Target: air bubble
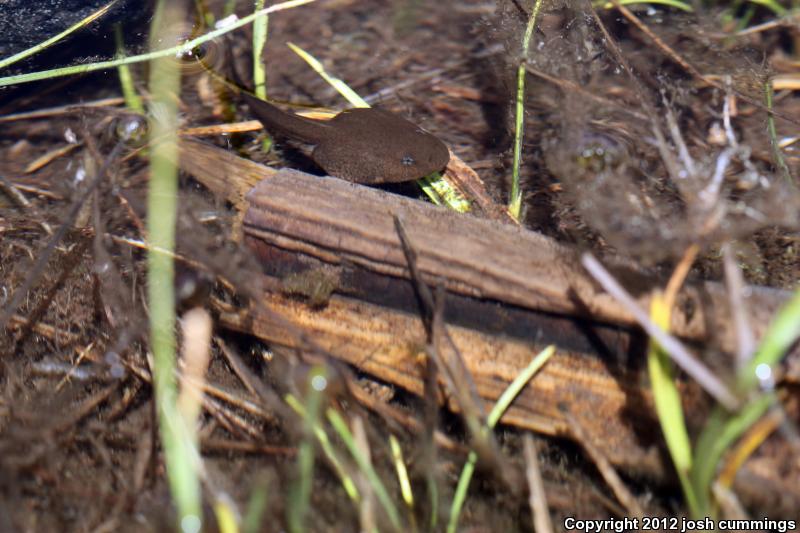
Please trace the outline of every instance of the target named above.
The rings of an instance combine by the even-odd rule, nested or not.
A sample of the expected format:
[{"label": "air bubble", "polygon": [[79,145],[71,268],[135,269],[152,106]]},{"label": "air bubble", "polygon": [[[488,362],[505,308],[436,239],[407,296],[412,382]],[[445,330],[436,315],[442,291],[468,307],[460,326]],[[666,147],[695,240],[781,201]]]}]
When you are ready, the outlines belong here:
[{"label": "air bubble", "polygon": [[767,363],[762,363],[757,365],[755,369],[755,374],[761,385],[762,389],[769,390],[774,388],[774,382],[772,369]]},{"label": "air bubble", "polygon": [[198,516],[194,515],[185,515],[181,520],[181,528],[182,532],[187,533],[197,533],[201,530],[202,522]]},{"label": "air bubble", "polygon": [[225,28],[233,24],[239,20],[239,17],[235,14],[233,14],[221,19],[215,23],[215,29]]},{"label": "air bubble", "polygon": [[327,388],[328,382],[325,376],[319,375],[314,375],[311,380],[311,385],[313,389],[319,392],[323,391]]}]

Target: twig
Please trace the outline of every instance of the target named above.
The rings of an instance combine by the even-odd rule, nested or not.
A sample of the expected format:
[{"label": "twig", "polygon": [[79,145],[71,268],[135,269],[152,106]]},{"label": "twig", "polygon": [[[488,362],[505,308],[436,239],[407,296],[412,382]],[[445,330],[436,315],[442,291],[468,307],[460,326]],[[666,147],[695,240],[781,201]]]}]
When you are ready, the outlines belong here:
[{"label": "twig", "polygon": [[[361,404],[365,406],[379,416],[388,419],[392,420],[410,431],[427,435],[427,427],[420,423],[418,419],[403,410],[381,401],[377,401],[373,396],[359,387],[354,387],[351,391],[354,398]],[[434,429],[432,433],[432,439],[435,444],[445,450],[452,453],[466,453],[466,449],[462,444],[455,441],[440,431]]]},{"label": "twig", "polygon": [[214,397],[240,409],[248,413],[268,422],[274,422],[274,417],[270,414],[264,411],[262,407],[229,391],[225,390],[220,386],[215,384],[186,377],[178,374],[185,383],[199,387],[206,395]]},{"label": "twig", "polygon": [[[264,431],[256,427],[243,417],[212,398],[204,397],[203,402],[203,406],[213,415],[230,431],[232,424],[237,427],[252,438],[256,440],[261,440],[264,436]],[[232,431],[235,434],[240,432]]]},{"label": "twig", "polygon": [[[49,324],[37,322],[31,326],[33,332],[46,338],[52,340],[60,339],[67,343],[72,344],[79,341],[79,336],[67,330],[58,328]],[[9,319],[8,324],[9,327],[18,329],[23,328],[27,328],[30,322],[29,318],[14,313]]]},{"label": "twig", "polygon": [[70,410],[71,414],[60,421],[52,429],[56,432],[61,432],[76,424],[93,410],[101,403],[108,399],[111,395],[118,387],[120,382],[116,380],[114,383],[86,398],[81,404]]},{"label": "twig", "polygon": [[[485,420],[486,414],[471,375],[465,364],[461,355],[447,331],[443,318],[445,291],[438,290],[435,300],[430,289],[424,281],[417,260],[418,255],[412,244],[399,216],[394,217],[395,226],[408,266],[411,278],[423,306],[423,310],[427,317],[430,340],[442,358],[437,364],[444,369],[450,389],[459,399],[465,414],[473,413],[479,417],[482,425]],[[440,351],[445,346],[454,353],[445,361]],[[466,385],[469,394],[465,394],[461,385]]]},{"label": "twig", "polygon": [[573,81],[555,77],[535,68],[528,63],[526,70],[530,73],[564,89],[575,92],[586,98],[607,106],[612,107],[630,115],[640,120],[647,120],[647,116],[633,109],[629,106],[616,100],[606,98],[584,88]]},{"label": "twig", "polygon": [[563,413],[568,423],[571,432],[573,436],[581,445],[585,450],[598,469],[603,478],[612,490],[620,503],[626,508],[628,514],[633,516],[640,517],[644,516],[644,512],[636,499],[624,484],[611,464],[605,456],[594,444],[576,417],[567,409],[563,409]]},{"label": "twig", "polygon": [[646,113],[653,123],[658,140],[663,141],[663,135],[657,125],[658,123],[657,116],[652,103],[647,96],[641,83],[634,73],[629,63],[622,52],[616,40],[610,33],[592,5],[590,0],[586,0],[586,5],[588,10],[592,15],[594,19],[605,39],[605,43],[611,51],[618,63],[622,66],[632,83]]},{"label": "twig", "polygon": [[[665,100],[666,117],[671,137],[676,145],[683,164],[686,169],[688,176],[694,178],[696,175],[696,169],[692,158],[686,145],[677,123],[672,107],[670,107]],[[680,178],[680,173],[677,177]]]},{"label": "twig", "polygon": [[[375,511],[376,504],[375,499],[375,492],[367,479],[367,475],[363,472],[358,472],[357,477],[360,481],[358,484],[362,497],[359,507],[359,515],[361,527],[361,531],[377,531]],[[372,462],[369,442],[366,433],[363,420],[360,416],[354,416],[351,421],[352,431],[354,442],[360,454],[369,465]]]},{"label": "twig", "polygon": [[28,164],[24,170],[24,174],[31,174],[41,169],[60,157],[68,154],[77,148],[81,147],[84,144],[80,142],[74,142],[50,151],[47,153],[37,158]]},{"label": "twig", "polygon": [[535,444],[530,434],[526,433],[523,437],[523,447],[526,466],[526,474],[529,490],[529,505],[531,508],[535,533],[553,533],[552,523],[550,519],[548,507]]},{"label": "twig", "polygon": [[727,386],[700,361],[688,351],[680,341],[656,325],[645,311],[641,309],[632,297],[590,253],[582,254],[581,262],[586,269],[605,290],[626,307],[643,329],[658,342],[677,364],[692,377],[710,394],[721,404],[732,411],[738,408],[740,402]]},{"label": "twig", "polygon": [[92,341],[80,352],[77,358],[68,371],[59,382],[54,390],[59,391],[65,385],[69,378],[77,374],[78,367],[88,352],[92,349],[94,345],[94,341]]},{"label": "twig", "polygon": [[728,519],[748,520],[750,516],[746,511],[733,490],[724,486],[717,481],[711,484],[711,490],[714,497],[722,512],[722,516]]},{"label": "twig", "polygon": [[730,300],[730,306],[737,336],[737,359],[738,367],[742,368],[755,353],[756,343],[743,298],[745,285],[741,271],[736,262],[730,243],[725,243],[722,248],[725,280]]},{"label": "twig", "polygon": [[34,265],[30,268],[28,276],[23,283],[15,292],[9,303],[5,306],[0,314],[0,332],[4,329],[10,317],[17,309],[25,296],[42,273],[57,246],[72,226],[89,195],[98,187],[111,165],[117,158],[127,140],[127,136],[123,136],[117,143],[109,155],[95,178],[88,184],[86,188],[73,203],[61,226],[38,257]]},{"label": "twig", "polygon": [[[781,171],[787,183],[794,185],[791,172],[786,162],[782,152],[781,147],[778,141],[776,128],[774,118],[772,114],[768,114],[768,130],[774,161],[776,165]],[[772,110],[773,106],[773,85],[769,80],[764,84],[765,98],[767,109]]]},{"label": "twig", "polygon": [[296,456],[297,451],[296,447],[279,446],[248,442],[244,442],[239,440],[208,438],[200,441],[201,449],[206,452],[234,452],[267,455],[283,456],[289,458]]},{"label": "twig", "polygon": [[680,183],[680,173],[674,155],[668,147],[665,137],[661,129],[660,122],[653,105],[640,81],[635,75],[630,65],[621,50],[616,40],[610,33],[592,5],[591,0],[586,0],[587,9],[591,13],[605,40],[605,44],[611,51],[618,63],[622,66],[631,82],[644,110],[651,122],[651,127],[657,142],[658,149],[665,166],[674,183]]},{"label": "twig", "polygon": [[711,86],[718,87],[718,84],[712,80],[710,80],[670,47],[645,24],[640,19],[617,0],[611,0],[617,10],[649,38],[653,41],[655,45],[671,59],[691,74]]},{"label": "twig", "polygon": [[699,251],[699,245],[693,244],[688,247],[679,263],[676,267],[666,287],[664,299],[667,309],[671,311],[674,306],[680,288],[683,284],[694,261]]},{"label": "twig", "polygon": [[142,490],[144,486],[145,477],[153,455],[153,433],[148,426],[147,420],[145,420],[140,435],[136,440],[136,451],[134,461],[132,477],[133,478],[132,487],[133,489],[132,494],[138,495]]},{"label": "twig", "polygon": [[511,482],[513,474],[498,453],[495,440],[481,429],[487,425],[486,413],[474,379],[467,366],[461,353],[448,332],[444,319],[444,311],[446,291],[438,285],[435,299],[431,294],[430,290],[424,282],[417,263],[417,253],[411,244],[407,233],[399,216],[394,216],[395,230],[401,242],[413,283],[423,304],[426,308],[423,312],[430,317],[430,322],[426,326],[429,336],[430,348],[427,352],[434,360],[438,368],[443,370],[442,374],[449,391],[457,400],[466,424],[474,441],[473,446],[494,465],[498,467],[504,479],[511,487],[515,485]]},{"label": "twig", "polygon": [[[448,332],[443,318],[446,292],[438,290],[435,300],[423,278],[417,262],[418,254],[410,242],[408,235],[399,216],[394,217],[395,228],[407,262],[411,279],[421,303],[423,314],[423,322],[428,333],[430,348],[427,354],[433,358],[438,369],[443,370],[442,375],[449,391],[457,399],[471,434],[476,441],[486,443],[486,439],[481,435],[481,427],[485,426],[486,414],[474,381],[458,349],[453,342]],[[449,357],[444,354],[445,349],[450,355]]]},{"label": "twig", "polygon": [[[733,35],[735,37],[741,37],[751,35],[755,33],[758,33],[779,27],[790,27],[795,26],[796,28],[797,21],[792,19],[798,19],[797,14],[793,17],[782,17],[778,19],[769,21],[740,30]],[[722,37],[729,37],[731,36],[726,34]]]},{"label": "twig", "polygon": [[735,114],[735,107],[733,114],[731,108],[731,103],[733,100],[731,80],[730,74],[724,76],[725,83],[724,87],[725,95],[723,102],[723,123],[724,129],[728,143],[732,148],[738,148],[738,142],[732,126],[731,116]]},{"label": "twig", "polygon": [[53,117],[87,109],[116,106],[124,103],[124,98],[120,97],[114,97],[90,102],[69,104],[60,106],[0,116],[0,123]]},{"label": "twig", "polygon": [[717,159],[714,173],[710,181],[698,194],[698,198],[703,209],[710,210],[717,202],[725,173],[736,149],[729,147],[720,153]]},{"label": "twig", "polygon": [[21,191],[20,188],[15,185],[4,176],[0,175],[0,190],[7,194],[12,201],[19,207],[23,208],[27,208],[31,205],[29,201]]},{"label": "twig", "polygon": [[[624,6],[617,0],[611,0],[614,5],[624,16],[653,41],[656,46],[669,57],[693,76],[699,79],[708,85],[722,91],[725,91],[725,87],[715,80],[701,73],[692,65],[685,60],[662,40],[646,25],[634,14]],[[733,89],[736,95],[743,100],[768,113],[788,121],[796,125],[800,125],[800,120],[775,112],[760,102],[736,89]]]},{"label": "twig", "polygon": [[[47,290],[43,291],[41,298],[36,305],[30,312],[26,323],[21,329],[20,340],[26,337],[28,333],[37,323],[49,307],[52,302],[55,295],[80,262],[90,242],[88,238],[83,238],[62,260],[60,275]],[[53,329],[56,335],[55,340],[58,339],[59,330]],[[0,322],[0,331],[2,331],[2,322]]]},{"label": "twig", "polygon": [[248,391],[255,397],[261,396],[258,390],[261,385],[244,364],[235,352],[232,351],[220,337],[214,335],[214,341],[220,349],[234,372]]},{"label": "twig", "polygon": [[[259,399],[274,410],[279,413],[285,410],[284,404],[273,390],[264,386],[264,385],[250,370],[235,351],[228,347],[226,343],[216,335],[214,339],[220,350],[237,376],[246,388],[254,397]],[[268,422],[275,423],[274,418]]]}]

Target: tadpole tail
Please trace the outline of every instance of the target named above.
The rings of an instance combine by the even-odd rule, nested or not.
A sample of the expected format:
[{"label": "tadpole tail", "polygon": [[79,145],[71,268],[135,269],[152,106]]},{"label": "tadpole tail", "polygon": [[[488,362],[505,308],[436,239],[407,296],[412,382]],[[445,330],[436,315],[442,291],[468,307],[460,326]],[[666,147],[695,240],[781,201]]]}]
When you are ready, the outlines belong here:
[{"label": "tadpole tail", "polygon": [[327,134],[326,130],[330,127],[322,122],[300,117],[291,113],[284,112],[274,105],[243,92],[243,97],[250,107],[251,111],[267,130],[279,133],[310,144],[319,144]]}]

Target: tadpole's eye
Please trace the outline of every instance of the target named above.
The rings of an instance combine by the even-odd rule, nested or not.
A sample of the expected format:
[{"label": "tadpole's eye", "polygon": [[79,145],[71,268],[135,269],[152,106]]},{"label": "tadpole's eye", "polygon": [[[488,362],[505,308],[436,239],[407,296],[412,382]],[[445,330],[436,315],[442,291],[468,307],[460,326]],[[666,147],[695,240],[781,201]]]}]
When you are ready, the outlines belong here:
[{"label": "tadpole's eye", "polygon": [[209,48],[207,43],[202,43],[190,51],[187,55],[193,56],[197,59],[205,59],[209,52]]},{"label": "tadpole's eye", "polygon": [[409,155],[405,155],[401,160],[401,164],[405,166],[411,166],[415,164],[415,158]]}]

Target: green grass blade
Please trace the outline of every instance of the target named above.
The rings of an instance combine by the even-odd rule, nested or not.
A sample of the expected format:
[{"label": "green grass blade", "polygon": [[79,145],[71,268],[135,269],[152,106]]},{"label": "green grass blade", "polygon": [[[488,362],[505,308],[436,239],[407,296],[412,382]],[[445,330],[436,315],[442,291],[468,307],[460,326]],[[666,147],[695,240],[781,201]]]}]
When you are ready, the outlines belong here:
[{"label": "green grass blade", "polygon": [[385,486],[378,475],[373,466],[363,455],[360,451],[350,430],[346,422],[338,412],[329,408],[327,411],[327,416],[329,421],[348,449],[351,455],[355,460],[359,468],[366,476],[377,498],[387,515],[393,527],[399,530],[401,529],[401,525],[399,513]]},{"label": "green grass blade", "polygon": [[535,356],[526,368],[521,372],[516,377],[499,398],[490,412],[487,418],[487,424],[489,429],[493,429],[515,398],[533,377],[555,353],[555,346],[549,345]]},{"label": "green grass blade", "polygon": [[[144,107],[141,99],[136,91],[130,69],[128,65],[120,65],[117,69],[124,98],[128,109],[139,114],[144,115]],[[124,45],[121,25],[115,25],[116,58],[124,58]]]},{"label": "green grass blade", "polygon": [[740,389],[746,392],[752,389],[758,382],[757,372],[769,369],[778,364],[781,359],[794,342],[800,337],[800,289],[797,289],[791,298],[780,310],[770,324],[759,348],[752,360],[743,368],[738,378]]},{"label": "green grass blade", "polygon": [[[692,467],[692,459],[691,444],[686,426],[679,392],[673,379],[673,366],[668,354],[651,338],[647,357],[648,368],[657,416],[671,457],[675,466],[690,512],[695,516],[700,514],[694,490],[689,478]],[[651,306],[651,316],[654,322],[666,331],[669,327],[670,311],[660,295],[653,298]]]},{"label": "green grass blade", "polygon": [[327,72],[321,62],[304,50],[291,42],[287,42],[287,46],[298,55],[321,77],[347,100],[352,106],[360,108],[368,108],[371,106],[353,90],[342,80],[331,75]]},{"label": "green grass blade", "polygon": [[434,173],[433,175],[422,178],[418,181],[419,186],[432,203],[436,205],[442,205],[446,202],[439,193],[437,185],[441,179],[441,175],[438,173]]},{"label": "green grass blade", "polygon": [[[517,376],[502,394],[488,415],[486,431],[491,431],[516,397],[535,374],[549,359],[555,352],[555,346],[549,345],[532,359],[528,366]],[[447,529],[447,533],[456,533],[458,522],[466,497],[469,485],[474,472],[477,459],[477,455],[473,450],[469,454],[459,479],[452,503]]]},{"label": "green grass blade", "polygon": [[[445,205],[459,212],[468,212],[471,208],[470,202],[466,199],[445,180],[441,177],[440,173],[436,172],[417,181],[419,186],[435,205]],[[327,72],[321,62],[304,50],[291,42],[286,44],[297,54],[319,75],[347,100],[353,107],[367,108],[371,106],[342,80],[331,75]]]},{"label": "green grass blade", "polygon": [[[333,467],[339,477],[345,491],[352,501],[358,503],[360,500],[360,495],[354,481],[349,475],[345,469],[328,436],[318,422],[314,427],[314,433],[321,447],[323,452]],[[306,417],[306,410],[298,400],[291,395],[287,395],[284,399],[289,406],[302,417]]]},{"label": "green grass blade", "polygon": [[0,69],[15,63],[40,52],[74,32],[86,26],[106,14],[119,0],[114,0],[107,4],[75,24],[56,35],[32,47],[7,58],[0,60]]},{"label": "green grass blade", "polygon": [[[170,253],[148,252],[148,299],[150,314],[151,347],[154,357],[153,379],[160,432],[170,488],[178,510],[181,530],[199,530],[202,524],[199,483],[197,473],[200,461],[193,430],[178,410],[175,377],[176,350],[175,327],[174,265],[171,253],[175,248],[175,229],[177,206],[177,169],[175,163],[178,159],[177,131],[178,127],[176,95],[180,87],[180,69],[169,59],[159,59],[152,62],[150,82],[154,115],[150,137],[151,145],[147,227],[151,244]],[[174,37],[169,34],[169,29],[182,14],[162,0],[159,4],[154,17],[151,44],[152,49]]]},{"label": "green grass blade", "polygon": [[716,474],[718,463],[724,452],[778,400],[773,393],[766,393],[759,396],[750,402],[737,413],[731,414],[723,408],[717,407],[709,418],[695,448],[695,460],[692,475],[692,481],[697,499],[700,516],[711,516],[711,506],[710,497],[711,485]]},{"label": "green grass blade", "polygon": [[250,495],[244,517],[243,516],[241,529],[242,533],[257,533],[262,530],[262,524],[267,505],[269,486],[267,480],[260,480],[253,489]]},{"label": "green grass blade", "polygon": [[0,87],[72,75],[82,74],[146,61],[151,61],[155,59],[186,54],[201,44],[205,43],[250,23],[258,18],[277,11],[301,6],[316,1],[314,0],[290,0],[269,7],[242,18],[231,24],[214,30],[204,35],[169,48],[138,55],[112,60],[71,66],[24,74],[14,75],[0,78]]},{"label": "green grass blade", "polygon": [[[254,20],[253,27],[253,68],[254,92],[259,99],[266,99],[266,75],[262,56],[268,34],[268,18],[267,16]],[[263,10],[265,0],[255,0],[255,11]]]},{"label": "green grass blade", "polygon": [[[676,0],[620,0],[620,4],[624,6],[645,4],[646,5],[663,5],[681,10],[687,12],[693,12],[693,8],[689,4]],[[611,2],[604,2],[602,0],[598,2],[593,2],[594,7],[601,7],[604,9],[612,9],[615,5]]]},{"label": "green grass blade", "polygon": [[751,3],[765,7],[769,9],[775,13],[779,18],[787,14],[787,9],[775,0],[749,0]]},{"label": "green grass blade", "polygon": [[[263,52],[268,35],[268,26],[269,16],[256,19],[253,24],[253,69],[254,93],[258,98],[266,100],[266,72],[263,57]],[[267,134],[262,142],[262,150],[266,153],[272,148],[272,138]],[[266,0],[255,0],[255,11],[263,9]]]},{"label": "green grass blade", "polygon": [[320,412],[324,398],[321,390],[312,385],[318,378],[323,378],[323,383],[327,382],[325,375],[325,368],[321,366],[313,366],[309,373],[309,378],[306,384],[305,405],[299,405],[303,414],[305,436],[298,447],[297,465],[298,469],[298,477],[290,492],[288,515],[288,530],[293,533],[300,533],[306,530],[305,523],[309,511],[315,459],[315,452],[313,441],[315,430],[319,425]]},{"label": "green grass blade", "polygon": [[397,438],[390,433],[389,440],[392,457],[394,461],[402,498],[408,510],[409,521],[412,532],[416,532],[418,529],[414,511],[415,504],[413,491],[403,455],[401,446]]},{"label": "green grass blade", "polygon": [[394,459],[402,496],[404,501],[410,509],[413,509],[414,503],[414,499],[408,474],[403,457],[402,449],[398,440],[394,435],[390,435],[389,440],[393,458]]},{"label": "green grass blade", "polygon": [[438,487],[433,473],[431,473],[426,476],[426,484],[429,495],[430,509],[430,515],[429,530],[434,531],[438,525],[439,507],[439,500]]},{"label": "green grass blade", "polygon": [[[700,513],[707,514],[711,508],[710,499],[711,485],[716,474],[718,463],[724,452],[777,401],[776,395],[771,391],[758,395],[736,413],[730,413],[720,408],[715,409],[706,424],[695,447],[694,462],[691,479],[697,499]],[[770,324],[757,352],[751,361],[743,367],[738,376],[739,391],[745,394],[752,392],[759,382],[758,374],[765,373],[767,380],[772,376],[771,368],[777,364],[789,348],[800,336],[800,290],[797,290],[789,301],[784,305]]]},{"label": "green grass blade", "polygon": [[213,506],[218,528],[221,533],[239,533],[239,529],[236,518],[236,514],[234,506],[229,498],[220,498],[215,501]]},{"label": "green grass blade", "polygon": [[467,491],[474,473],[477,460],[477,455],[474,451],[470,451],[466,462],[463,468],[453,497],[447,529],[447,533],[455,533],[463,506],[466,500]]},{"label": "green grass blade", "polygon": [[520,171],[522,152],[522,143],[524,135],[524,103],[526,70],[525,66],[530,48],[530,44],[538,14],[543,0],[535,0],[526,28],[522,43],[522,54],[517,73],[517,87],[515,121],[515,131],[511,189],[508,209],[509,213],[515,220],[519,220],[521,213],[521,207],[522,195],[520,185]]},{"label": "green grass blade", "polygon": [[[469,212],[472,208],[470,201],[464,197],[445,180],[443,179],[440,172],[435,172],[430,175],[422,178],[417,182],[429,198],[437,205],[446,205],[458,212],[464,213]],[[435,198],[439,198],[438,202]]]}]

